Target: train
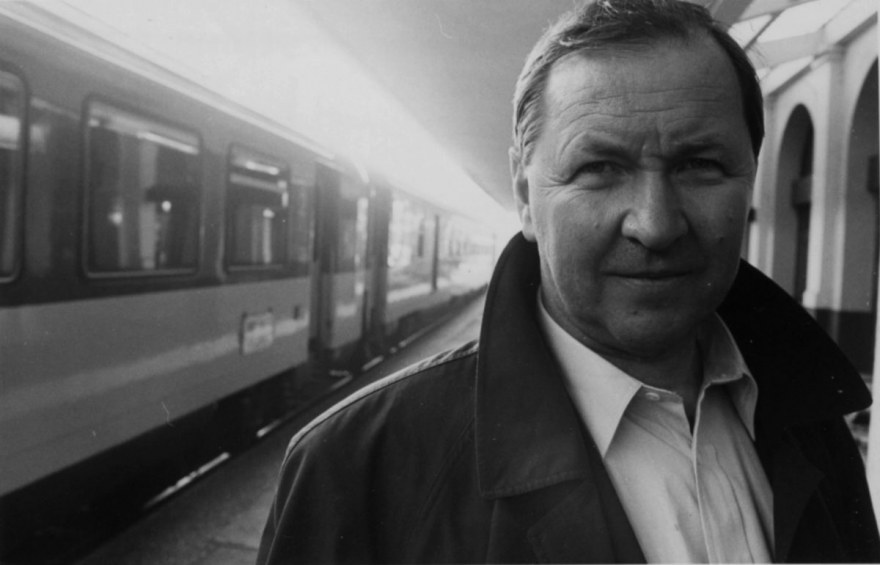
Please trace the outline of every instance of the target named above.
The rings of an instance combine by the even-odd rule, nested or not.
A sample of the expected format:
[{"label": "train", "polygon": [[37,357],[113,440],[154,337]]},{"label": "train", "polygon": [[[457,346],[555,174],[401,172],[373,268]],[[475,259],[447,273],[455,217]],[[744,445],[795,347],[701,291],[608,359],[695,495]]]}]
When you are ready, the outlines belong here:
[{"label": "train", "polygon": [[[24,530],[38,529],[53,513],[145,493],[223,450],[236,449],[274,421],[379,356],[436,317],[485,289],[495,257],[498,235],[480,222],[427,200],[291,130],[121,48],[45,16],[35,22],[6,7],[0,15],[0,453],[0,509],[5,544]],[[145,479],[138,488],[130,481],[134,473]]]}]

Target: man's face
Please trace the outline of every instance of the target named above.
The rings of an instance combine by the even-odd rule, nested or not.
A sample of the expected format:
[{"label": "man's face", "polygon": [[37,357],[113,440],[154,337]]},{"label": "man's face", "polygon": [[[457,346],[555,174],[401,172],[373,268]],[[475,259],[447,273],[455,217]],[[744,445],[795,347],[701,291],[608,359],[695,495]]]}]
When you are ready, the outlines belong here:
[{"label": "man's face", "polygon": [[538,244],[541,261],[542,299],[551,316],[568,332],[601,354],[643,360],[661,357],[690,342],[698,325],[720,304],[735,276],[756,167],[733,66],[709,36],[688,42],[668,41],[649,46],[571,55],[554,64],[546,89],[543,128],[527,164],[512,158],[515,194],[525,236]]}]

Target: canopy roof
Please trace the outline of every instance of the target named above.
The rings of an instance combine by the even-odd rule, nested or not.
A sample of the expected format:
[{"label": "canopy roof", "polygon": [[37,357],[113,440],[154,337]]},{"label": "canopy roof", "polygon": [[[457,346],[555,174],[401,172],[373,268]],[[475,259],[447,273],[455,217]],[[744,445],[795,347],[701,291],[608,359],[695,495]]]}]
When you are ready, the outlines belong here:
[{"label": "canopy roof", "polygon": [[[550,22],[573,3],[557,0],[372,0],[368,2],[348,0],[303,1],[319,21],[435,138],[480,186],[506,207],[512,208],[507,156],[510,140],[511,100],[514,84],[527,52]],[[731,26],[731,33],[746,47],[763,80],[765,92],[778,88],[818,58],[876,19],[876,0],[692,0],[707,7],[717,19]]]}]

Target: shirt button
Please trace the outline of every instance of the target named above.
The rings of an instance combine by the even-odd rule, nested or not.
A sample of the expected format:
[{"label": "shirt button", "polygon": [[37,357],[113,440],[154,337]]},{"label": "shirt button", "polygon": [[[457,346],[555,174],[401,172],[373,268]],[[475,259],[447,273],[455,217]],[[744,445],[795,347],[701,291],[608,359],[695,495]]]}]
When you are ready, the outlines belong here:
[{"label": "shirt button", "polygon": [[649,391],[645,393],[645,397],[649,400],[654,401],[659,401],[661,397],[659,393],[651,391]]}]

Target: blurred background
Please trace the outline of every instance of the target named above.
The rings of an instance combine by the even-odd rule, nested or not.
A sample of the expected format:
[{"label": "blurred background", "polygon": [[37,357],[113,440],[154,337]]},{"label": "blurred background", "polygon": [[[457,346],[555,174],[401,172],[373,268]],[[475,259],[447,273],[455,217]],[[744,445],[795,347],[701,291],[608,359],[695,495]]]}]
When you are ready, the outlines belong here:
[{"label": "blurred background", "polygon": [[[268,438],[285,438],[315,408],[393,370],[392,359],[417,358],[477,336],[481,296],[498,253],[518,227],[511,196],[508,163],[513,88],[524,58],[543,30],[576,0],[151,0],[0,1],[0,551],[4,563],[107,562],[249,562],[258,538],[283,440],[275,439],[275,455],[255,455]],[[743,255],[801,302],[846,352],[870,385],[875,371],[880,220],[878,157],[877,4],[875,0],[696,0],[727,26],[755,63],[764,92],[766,130]],[[166,518],[177,500],[226,500],[219,494],[183,495],[233,467],[248,487],[204,529]],[[871,435],[868,411],[851,417],[876,497],[880,492],[880,432]]]}]

